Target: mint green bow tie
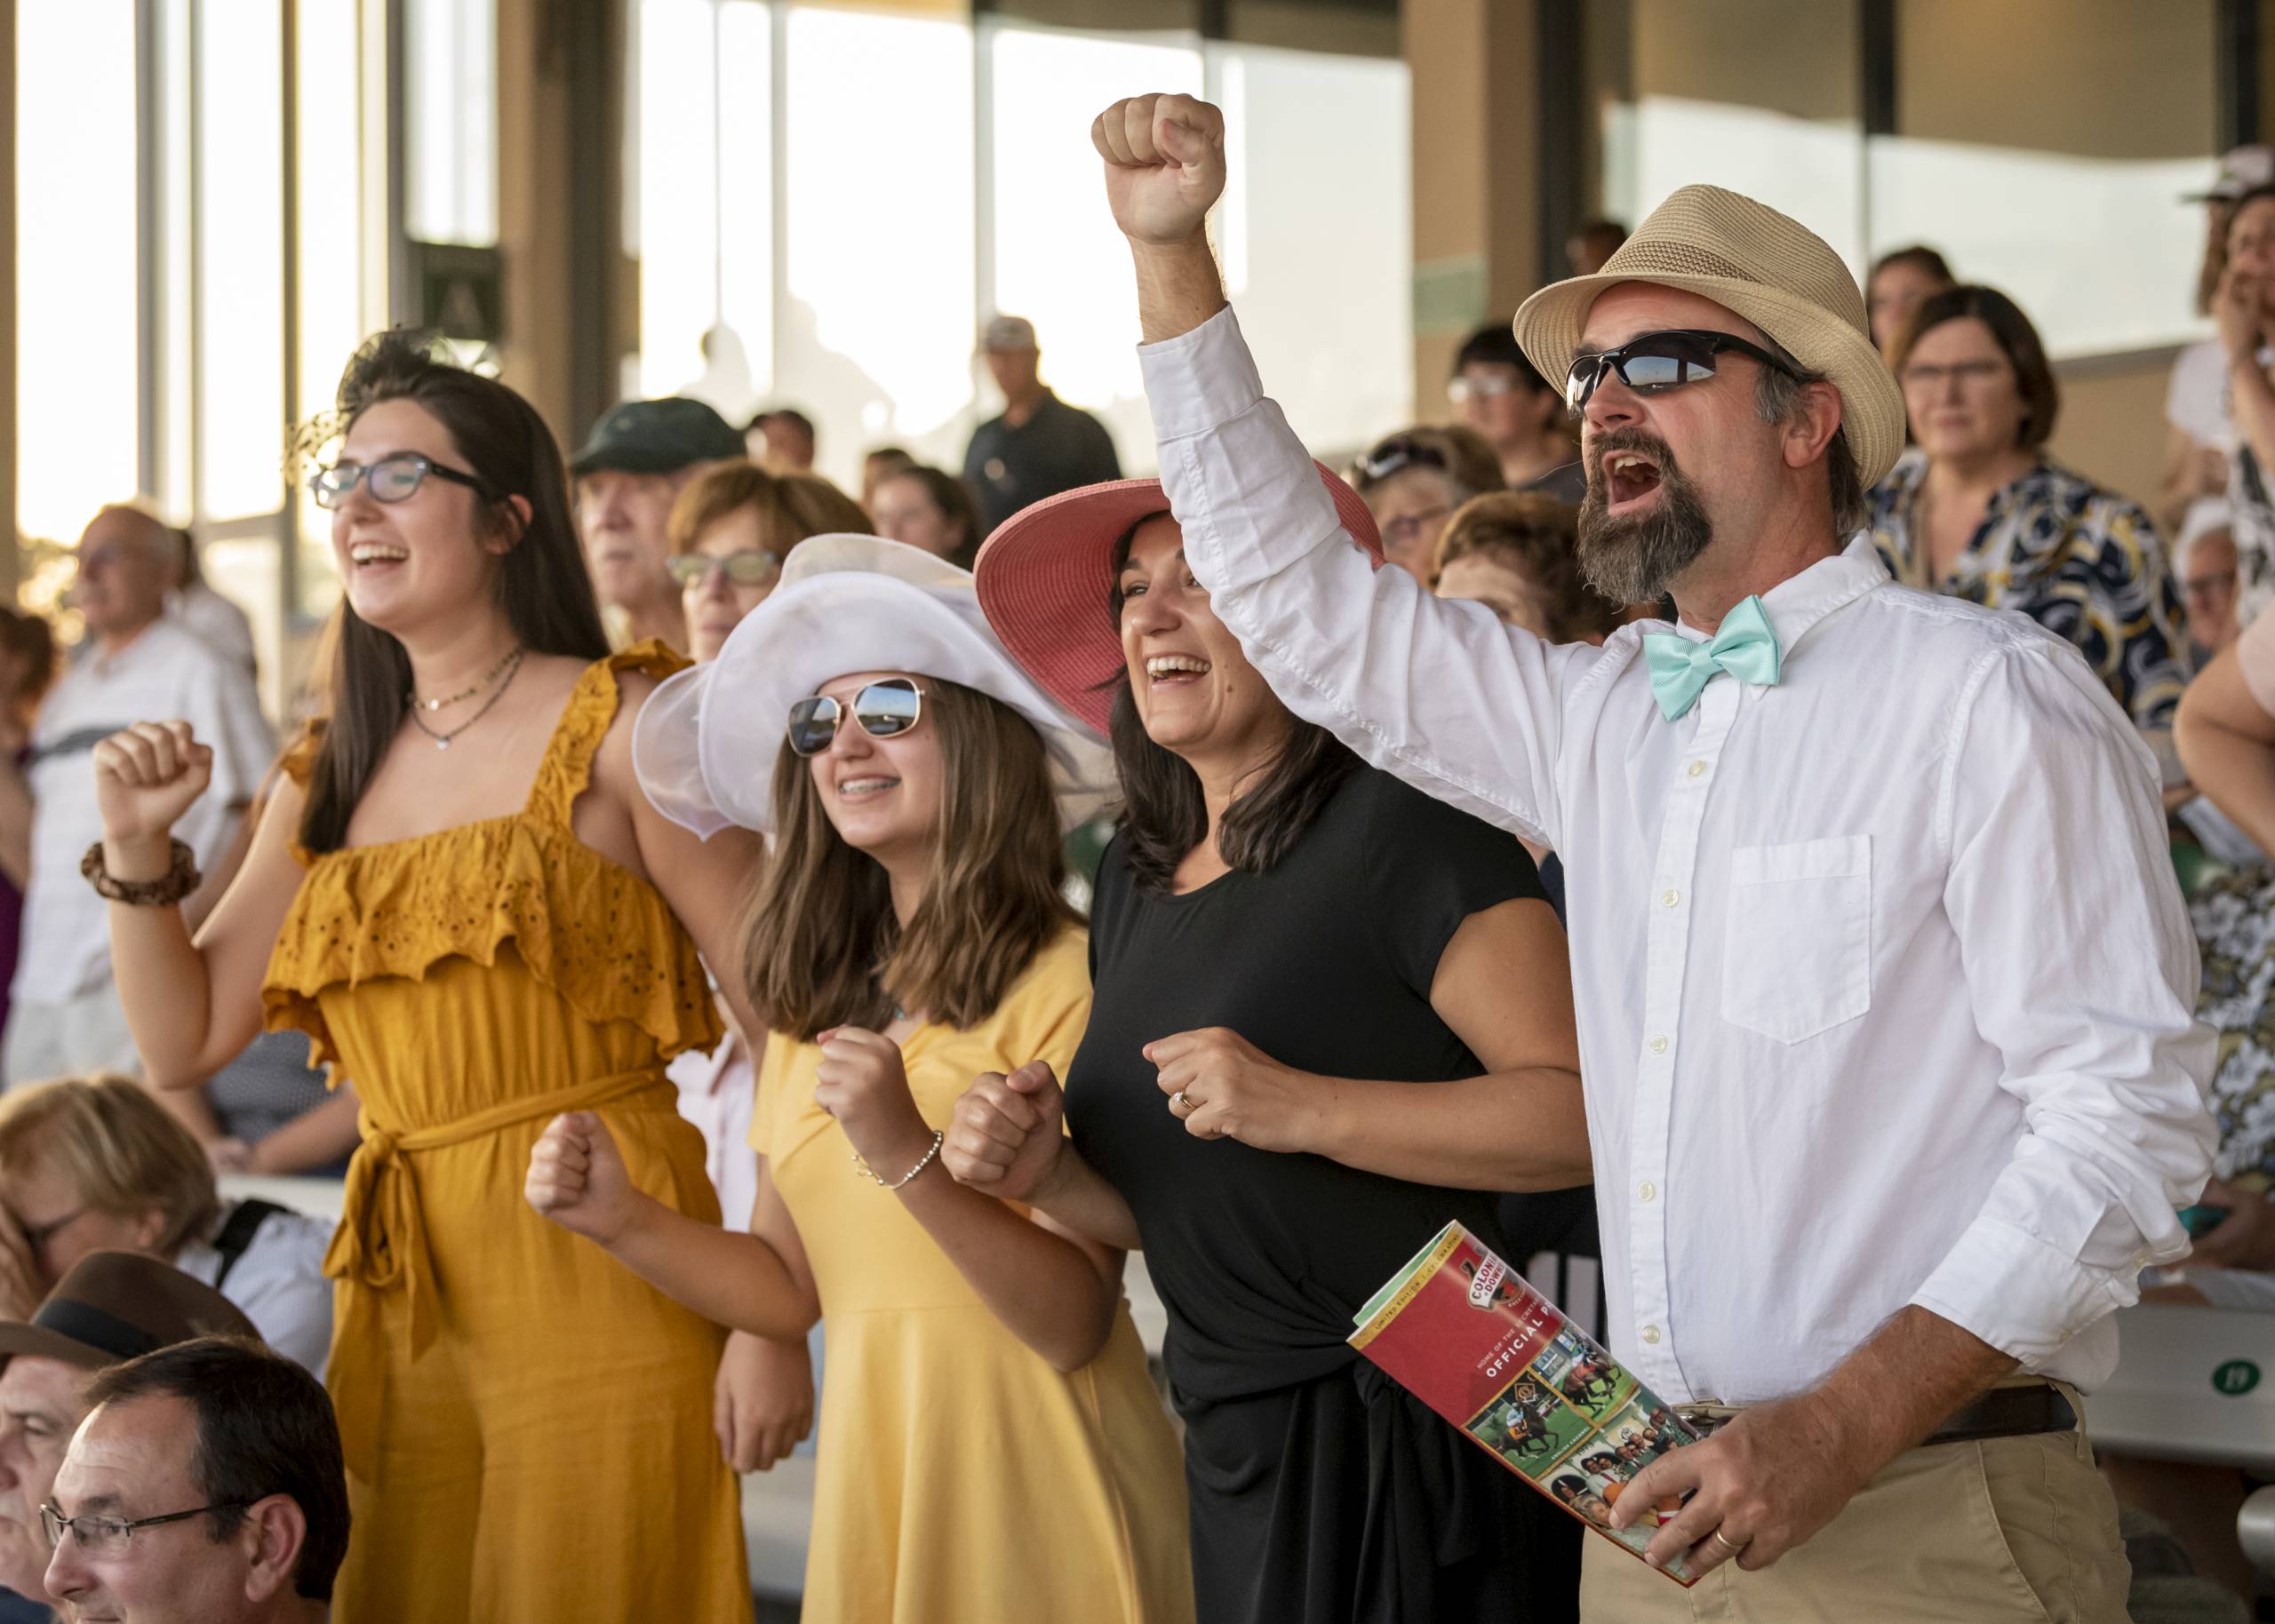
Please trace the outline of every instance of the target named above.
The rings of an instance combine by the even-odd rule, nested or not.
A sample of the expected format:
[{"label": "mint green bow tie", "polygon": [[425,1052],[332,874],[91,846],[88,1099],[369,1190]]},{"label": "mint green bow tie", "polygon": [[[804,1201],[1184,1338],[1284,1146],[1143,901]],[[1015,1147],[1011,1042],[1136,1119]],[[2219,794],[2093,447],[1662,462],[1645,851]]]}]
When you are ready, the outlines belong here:
[{"label": "mint green bow tie", "polygon": [[1672,722],[1686,714],[1712,678],[1725,672],[1743,681],[1760,686],[1776,685],[1781,675],[1781,649],[1760,596],[1749,596],[1726,616],[1712,640],[1700,643],[1674,634],[1652,635],[1643,641],[1653,694],[1664,716]]}]

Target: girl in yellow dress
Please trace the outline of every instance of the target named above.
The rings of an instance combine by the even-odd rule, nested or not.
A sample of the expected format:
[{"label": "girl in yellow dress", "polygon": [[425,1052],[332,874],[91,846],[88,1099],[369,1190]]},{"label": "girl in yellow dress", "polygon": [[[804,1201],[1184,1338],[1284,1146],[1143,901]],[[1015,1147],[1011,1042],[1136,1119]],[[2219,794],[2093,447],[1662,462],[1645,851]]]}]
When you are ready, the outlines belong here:
[{"label": "girl in yellow dress", "polygon": [[731,899],[763,856],[747,836],[704,844],[658,814],[638,790],[631,763],[631,712],[678,660],[658,644],[611,659],[571,519],[561,457],[541,418],[513,391],[387,337],[369,346],[343,378],[339,459],[314,474],[345,590],[326,727],[291,758],[239,874],[195,940],[182,925],[168,830],[205,785],[212,755],[180,723],[143,722],[96,749],[116,978],[149,1077],[163,1087],[193,1087],[242,1049],[261,1024],[300,1029],[361,1095],[363,1129],[325,1271],[336,1279],[336,1333],[328,1378],[347,1450],[355,1529],[334,1610],[338,1620],[502,1624],[658,1619],[739,1624],[751,1615],[737,1485],[712,1438],[718,1329],[529,1212],[519,1192],[531,1148],[553,1115],[580,1107],[608,1121],[640,1186],[692,1222],[717,1220],[698,1134],[678,1117],[664,1062],[721,1037],[696,949],[732,965]]},{"label": "girl in yellow dress", "polygon": [[747,924],[746,967],[754,1003],[770,1027],[751,1134],[762,1167],[750,1235],[708,1228],[647,1197],[593,1113],[566,1112],[537,1145],[527,1183],[531,1204],[712,1319],[770,1336],[798,1336],[826,1315],[830,1357],[822,1394],[815,1512],[802,1616],[811,1624],[1176,1624],[1193,1616],[1180,1454],[1121,1294],[1122,1254],[954,1182],[938,1164],[941,1128],[974,1075],[1073,1055],[1089,1010],[1086,935],[1061,900],[1060,825],[1092,810],[1106,776],[1099,742],[1019,673],[985,625],[967,573],[921,550],[869,537],[823,537],[795,548],[775,593],[737,627],[716,660],[664,686],[635,735],[640,780],[667,813],[702,833],[733,825],[774,832],[778,844]]}]

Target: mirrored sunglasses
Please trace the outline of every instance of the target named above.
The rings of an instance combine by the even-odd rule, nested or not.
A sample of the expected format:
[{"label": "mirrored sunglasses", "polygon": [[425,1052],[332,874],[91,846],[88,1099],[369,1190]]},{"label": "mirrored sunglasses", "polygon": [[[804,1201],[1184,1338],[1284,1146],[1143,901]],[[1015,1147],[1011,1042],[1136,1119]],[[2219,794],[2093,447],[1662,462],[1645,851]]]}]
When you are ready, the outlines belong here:
[{"label": "mirrored sunglasses", "polygon": [[1616,373],[1624,386],[1640,393],[1656,393],[1713,378],[1717,357],[1728,351],[1742,354],[1789,376],[1801,376],[1792,363],[1765,348],[1735,335],[1704,330],[1672,330],[1642,334],[1613,350],[1577,354],[1571,362],[1565,390],[1567,403],[1576,412],[1585,406],[1607,373]]},{"label": "mirrored sunglasses", "polygon": [[[889,738],[909,732],[921,718],[922,694],[912,680],[896,677],[865,684],[853,697],[850,709],[854,720],[871,738]],[[848,708],[832,696],[818,695],[798,700],[790,707],[786,735],[791,750],[802,758],[822,754],[833,743]]]}]

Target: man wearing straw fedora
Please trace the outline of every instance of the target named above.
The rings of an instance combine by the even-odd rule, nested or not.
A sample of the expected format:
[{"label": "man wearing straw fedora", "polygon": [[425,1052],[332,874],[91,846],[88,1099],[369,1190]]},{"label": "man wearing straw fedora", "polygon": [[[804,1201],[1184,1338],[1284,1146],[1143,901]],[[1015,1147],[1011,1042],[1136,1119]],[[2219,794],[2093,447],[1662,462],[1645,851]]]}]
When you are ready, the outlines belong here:
[{"label": "man wearing straw fedora", "polygon": [[2209,1038],[2192,1021],[2199,965],[2166,850],[2155,765],[2077,654],[2022,619],[1895,587],[1856,529],[1863,492],[1900,452],[1904,414],[1848,267],[1806,228],[1756,202],[1704,185],[1674,193],[1601,270],[1537,293],[1516,317],[1518,339],[1584,417],[1583,566],[1615,601],[1675,597],[1677,626],[1625,626],[1601,647],[1553,646],[1367,562],[1342,534],[1308,458],[1263,388],[1223,293],[1203,225],[1225,178],[1222,117],[1190,97],[1118,102],[1093,127],[1116,220],[1132,243],[1164,486],[1214,609],[1289,705],[1423,790],[1558,850],[1569,876],[1575,985],[1614,1352],[1711,1433],[1638,1474],[1614,1517],[1624,1527],[1672,1495],[1688,1498],[1650,1543],[1655,1563],[1688,1548],[1705,1580],[1685,1591],[1601,1540],[1590,1542],[1582,1604],[1589,1620],[2123,1620],[2127,1575],[2111,1499],[2094,1470],[2076,1400],[2115,1366],[2113,1309],[2134,1301],[2139,1270],[2184,1253],[2177,1219],[2207,1173]]}]

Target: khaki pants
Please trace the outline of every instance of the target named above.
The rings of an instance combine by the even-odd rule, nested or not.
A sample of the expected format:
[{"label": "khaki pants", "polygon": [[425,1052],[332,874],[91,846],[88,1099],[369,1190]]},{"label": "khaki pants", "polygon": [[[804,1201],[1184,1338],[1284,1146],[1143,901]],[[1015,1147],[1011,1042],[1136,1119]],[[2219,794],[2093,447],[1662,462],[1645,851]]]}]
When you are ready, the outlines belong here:
[{"label": "khaki pants", "polygon": [[2081,1430],[1918,1448],[1896,1461],[1812,1539],[1765,1570],[1749,1572],[1727,1561],[1688,1590],[1600,1535],[1586,1540],[1580,1612],[1588,1624],[2126,1624],[2129,1569],[2119,1534],[2115,1501],[2094,1465],[2086,1435]]}]

